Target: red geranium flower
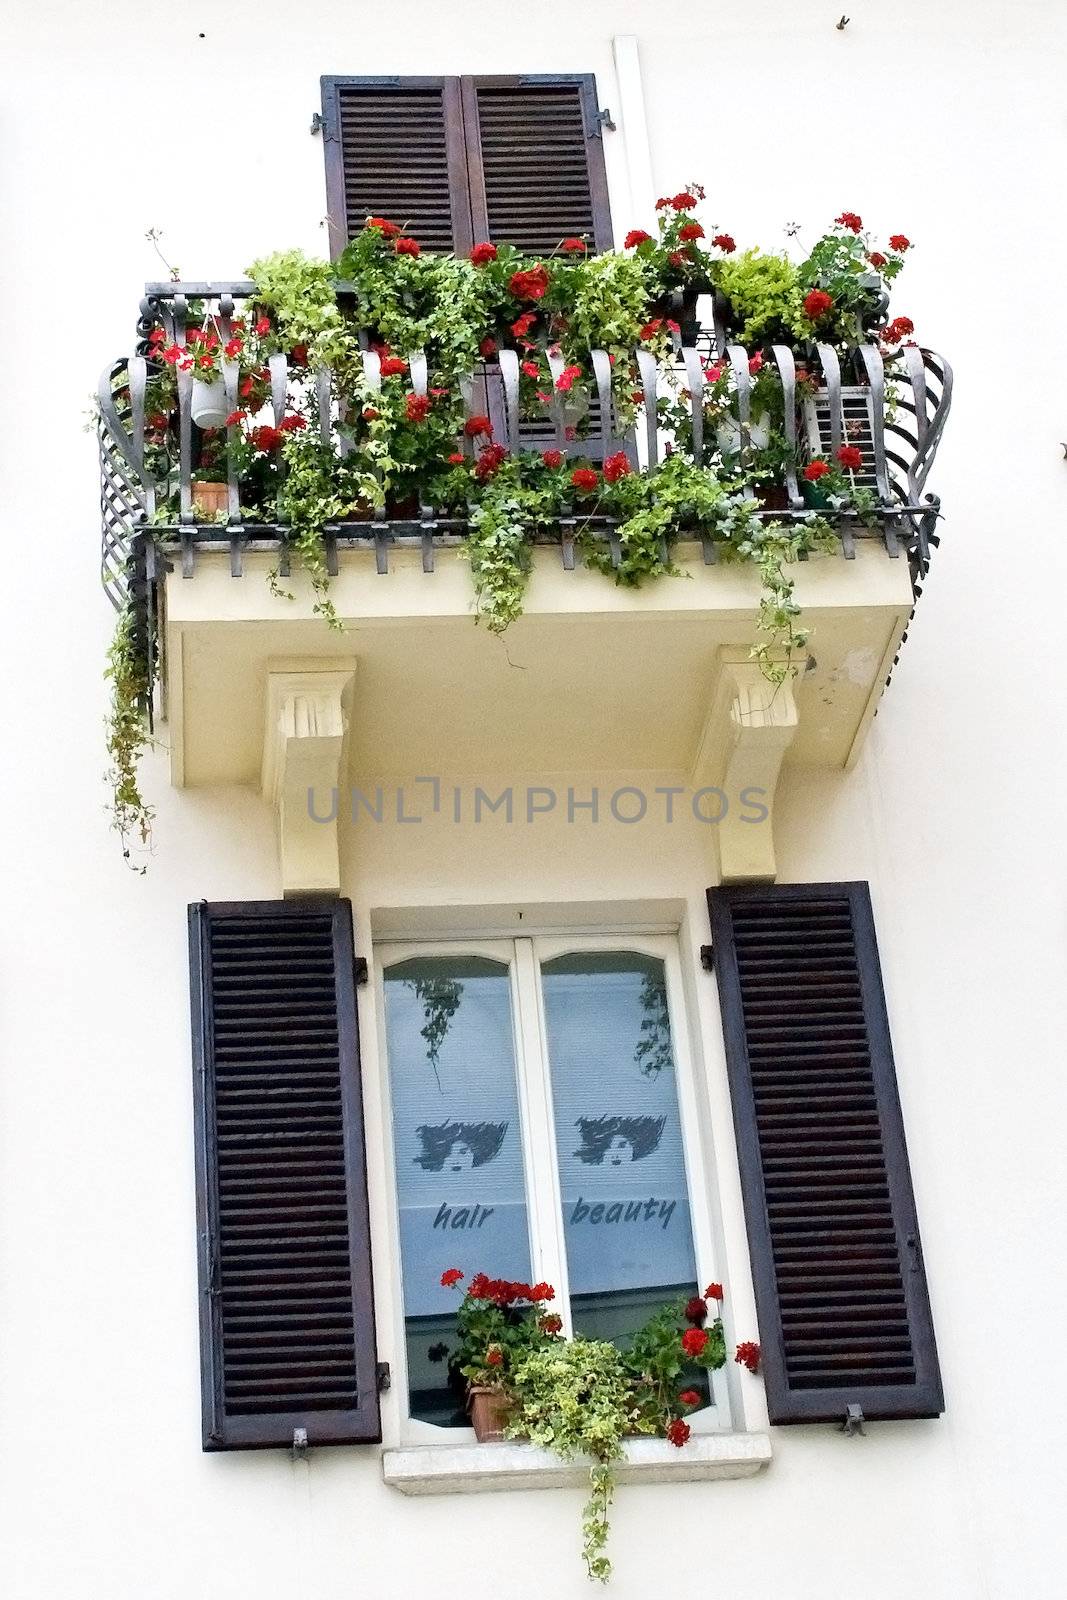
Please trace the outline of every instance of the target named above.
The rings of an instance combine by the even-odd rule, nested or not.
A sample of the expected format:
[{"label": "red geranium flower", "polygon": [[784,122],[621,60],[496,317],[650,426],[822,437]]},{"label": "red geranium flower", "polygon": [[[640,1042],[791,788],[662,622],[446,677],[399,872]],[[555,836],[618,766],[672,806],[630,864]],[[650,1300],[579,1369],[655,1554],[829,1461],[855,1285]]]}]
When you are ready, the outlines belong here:
[{"label": "red geranium flower", "polygon": [[914,324],[910,318],[904,316],[894,319],[882,332],[881,337],[885,343],[898,343],[905,337],[911,335],[914,331]]},{"label": "red geranium flower", "polygon": [[173,366],[177,364],[185,355],[185,348],[175,343],[171,343],[162,353],[162,360]]},{"label": "red geranium flower", "polygon": [[595,493],[599,486],[599,475],[595,470],[588,468],[577,468],[571,474],[571,483],[576,490],[581,493]]},{"label": "red geranium flower", "polygon": [[862,452],[856,445],[846,444],[839,447],[836,453],[836,458],[838,462],[844,469],[852,471],[859,469],[862,465]]},{"label": "red geranium flower", "polygon": [[691,1429],[687,1422],[679,1418],[675,1418],[671,1421],[666,1430],[666,1437],[672,1444],[679,1448],[685,1445],[691,1435]]},{"label": "red geranium flower", "polygon": [[804,468],[803,476],[807,482],[815,483],[830,472],[829,464],[821,459],[815,459]]},{"label": "red geranium flower", "polygon": [[523,374],[533,379],[538,379],[540,376],[540,369],[537,362],[531,360],[527,360],[520,363],[520,369]]},{"label": "red geranium flower", "polygon": [[670,198],[660,197],[655,203],[655,210],[660,211],[668,208],[673,204]]},{"label": "red geranium flower", "polygon": [[702,1396],[696,1391],[692,1389],[687,1389],[679,1394],[678,1399],[679,1403],[688,1407],[695,1407],[702,1404]]},{"label": "red geranium flower", "polygon": [[[485,481],[494,476],[502,462],[506,459],[508,452],[503,445],[496,443],[490,443],[482,451],[475,466],[475,476],[481,481]],[[513,1293],[509,1298],[517,1298]]]},{"label": "red geranium flower", "polygon": [[511,331],[518,338],[523,338],[530,330],[537,321],[537,312],[529,311],[520,315],[511,325]]},{"label": "red geranium flower", "polygon": [[307,420],[300,414],[289,414],[282,419],[278,426],[281,433],[290,433],[300,431],[307,427]]},{"label": "red geranium flower", "polygon": [[397,237],[401,232],[400,226],[384,218],[373,216],[367,219],[365,227],[376,229],[385,237]]},{"label": "red geranium flower", "polygon": [[835,219],[836,224],[845,228],[857,234],[861,231],[863,225],[861,217],[852,212],[845,211]]},{"label": "red geranium flower", "polygon": [[691,1327],[682,1336],[681,1342],[683,1350],[687,1356],[697,1357],[702,1354],[708,1342],[708,1333],[701,1328]]},{"label": "red geranium flower", "polygon": [[550,449],[542,452],[542,460],[545,466],[551,469],[557,468],[561,466],[563,459],[562,453],[557,449]]},{"label": "red geranium flower", "polygon": [[896,252],[902,253],[909,248],[911,243],[907,236],[900,234],[892,234],[889,239],[890,248]]},{"label": "red geranium flower", "polygon": [[270,452],[278,448],[282,442],[283,436],[279,429],[268,425],[263,425],[253,429],[250,436],[250,441],[255,449]]},{"label": "red geranium flower", "polygon": [[463,465],[466,459],[461,451],[456,451],[449,454],[446,461],[451,465]]},{"label": "red geranium flower", "polygon": [[429,413],[431,406],[431,402],[428,396],[409,392],[405,400],[405,409],[407,421],[416,423],[424,421]]},{"label": "red geranium flower", "polygon": [[644,325],[639,332],[639,338],[643,341],[649,341],[663,324],[663,318],[654,318]]},{"label": "red geranium flower", "polygon": [[704,369],[706,379],[711,383],[715,383],[722,378],[724,371],[724,367],[718,364],[712,364]]},{"label": "red geranium flower", "polygon": [[372,421],[380,418],[380,413],[376,408],[369,406],[365,406],[361,413],[364,420]]},{"label": "red geranium flower", "polygon": [[534,1302],[544,1302],[553,1300],[556,1296],[553,1286],[544,1281],[539,1281],[531,1288],[527,1298]]},{"label": "red geranium flower", "polygon": [[826,315],[833,307],[832,298],[822,290],[813,289],[805,297],[803,303],[804,312],[812,322],[816,322]]},{"label": "red geranium flower", "polygon": [[684,225],[679,231],[679,239],[684,242],[687,242],[705,237],[705,232],[702,226],[696,222],[691,222]]},{"label": "red geranium flower", "polygon": [[308,357],[308,347],[306,343],[301,342],[294,345],[290,353],[290,358],[293,364],[300,365],[306,364]]},{"label": "red geranium flower", "polygon": [[562,1328],[562,1319],[557,1313],[549,1313],[542,1316],[539,1320],[539,1326],[542,1331],[546,1333],[553,1334],[558,1333]]},{"label": "red geranium flower", "polygon": [[476,414],[468,418],[464,425],[464,432],[466,436],[473,439],[483,435],[490,438],[492,434],[492,425],[489,417],[481,414]]},{"label": "red geranium flower", "polygon": [[683,251],[678,250],[669,252],[668,259],[670,264],[676,267],[681,267],[687,262],[687,256]]},{"label": "red geranium flower", "polygon": [[496,341],[491,336],[486,336],[479,342],[479,352],[486,360],[496,353],[497,349]]},{"label": "red geranium flower", "polygon": [[404,236],[396,239],[394,246],[395,253],[415,257],[420,256],[420,246],[414,238]]},{"label": "red geranium flower", "polygon": [[687,190],[680,192],[672,197],[670,203],[673,208],[677,211],[684,211],[695,205],[697,196]]},{"label": "red geranium flower", "polygon": [[490,1347],[487,1351],[485,1359],[488,1366],[500,1366],[503,1362],[503,1352],[497,1347]]},{"label": "red geranium flower", "polygon": [[645,242],[651,242],[652,236],[644,230],[636,229],[632,229],[627,234],[624,240],[623,248],[628,249],[633,248]]},{"label": "red geranium flower", "polygon": [[631,472],[630,462],[624,452],[620,451],[604,459],[603,468],[603,475],[606,482],[613,483],[626,476]]},{"label": "red geranium flower", "polygon": [[877,269],[880,269],[886,265],[887,258],[880,252],[873,251],[868,254],[868,262]]},{"label": "red geranium flower", "polygon": [[721,250],[725,253],[733,253],[736,249],[736,244],[734,238],[726,233],[713,236],[712,244]]},{"label": "red geranium flower", "polygon": [[761,353],[757,352],[750,358],[748,366],[750,375],[754,376],[758,374],[764,364],[764,359]]},{"label": "red geranium flower", "polygon": [[539,263],[535,268],[515,272],[509,280],[509,290],[515,298],[536,300],[541,299],[548,289],[549,276],[544,266]]},{"label": "red geranium flower", "polygon": [[577,365],[567,365],[555,381],[555,388],[559,391],[564,392],[568,391],[573,387],[575,380],[581,376],[581,367]]},{"label": "red geranium flower", "polygon": [[561,251],[574,254],[587,253],[587,246],[584,240],[575,236],[571,236],[562,240],[559,247]]},{"label": "red geranium flower", "polygon": [[238,357],[243,346],[243,341],[238,335],[228,340],[224,347],[224,354],[228,359],[233,360]]},{"label": "red geranium flower", "polygon": [[260,316],[254,325],[254,330],[256,334],[262,337],[271,331],[271,324],[268,317],[264,316]]},{"label": "red geranium flower", "polygon": [[474,266],[481,267],[488,264],[496,259],[498,254],[497,248],[493,243],[483,242],[475,245],[470,252],[469,259]]},{"label": "red geranium flower", "polygon": [[761,1354],[759,1344],[753,1341],[746,1341],[738,1344],[735,1354],[735,1362],[746,1367],[749,1372],[755,1374],[759,1368]]},{"label": "red geranium flower", "polygon": [[723,1292],[722,1285],[717,1282],[712,1282],[704,1291],[705,1297],[710,1300],[722,1301],[723,1297]]},{"label": "red geranium flower", "polygon": [[694,1296],[689,1299],[684,1308],[684,1316],[687,1321],[696,1326],[701,1326],[707,1318],[707,1303],[702,1297]]},{"label": "red geranium flower", "polygon": [[464,1274],[459,1268],[451,1268],[442,1273],[441,1280],[441,1285],[445,1287],[452,1287],[464,1278]]},{"label": "red geranium flower", "polygon": [[386,355],[380,359],[380,369],[382,377],[403,374],[407,369],[407,364],[404,359],[396,356]]},{"label": "red geranium flower", "polygon": [[479,1272],[474,1275],[468,1287],[468,1294],[471,1299],[487,1299],[490,1286],[490,1281],[484,1272]]}]

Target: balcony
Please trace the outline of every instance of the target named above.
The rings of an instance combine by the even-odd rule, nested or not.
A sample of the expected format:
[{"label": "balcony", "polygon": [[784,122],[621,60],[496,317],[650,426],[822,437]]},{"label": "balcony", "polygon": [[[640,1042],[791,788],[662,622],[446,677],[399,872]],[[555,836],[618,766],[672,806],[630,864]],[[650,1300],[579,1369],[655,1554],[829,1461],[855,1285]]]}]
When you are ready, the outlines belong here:
[{"label": "balcony", "polygon": [[[772,679],[783,650],[766,649],[761,669],[752,659],[761,589],[754,565],[732,561],[715,525],[695,522],[672,530],[670,556],[679,574],[640,588],[610,581],[624,562],[619,518],[573,498],[532,534],[524,612],[501,641],[474,623],[466,508],[386,500],[323,524],[323,564],[340,629],[325,626],[318,591],[293,561],[291,530],[230,453],[211,490],[219,511],[205,513],[197,481],[205,437],[194,421],[193,374],[179,370],[166,450],[149,407],[161,336],[179,348],[208,316],[226,341],[254,286],[248,282],[147,285],[135,353],[112,364],[99,385],[104,587],[116,608],[127,612],[169,725],[172,781],[177,785],[260,784],[275,801],[287,785],[422,772],[672,770],[702,782],[751,781],[773,790],[782,763],[846,769],[854,763],[901,645],[936,543],[939,501],[925,489],[952,395],[949,366],[930,351],[905,345],[887,365],[876,341],[842,352],[818,343],[801,353],[776,344],[762,360],[780,388],[784,451],[777,474],[745,502],[750,527],[804,528],[819,486],[806,482],[802,464],[853,444],[861,461],[848,475],[852,497],[820,506],[831,542],[787,569],[808,641]],[[487,415],[513,459],[546,448],[595,467],[622,454],[631,473],[648,474],[672,451],[704,463],[716,447],[738,471],[759,447],[762,417],[753,411],[759,361],[728,339],[711,302],[706,326],[673,335],[667,361],[637,350],[637,419],[617,424],[607,352],[589,352],[590,393],[584,435],[576,438],[561,394],[532,422],[521,412],[518,355],[507,350],[472,371],[462,386],[466,416]],[[350,404],[333,371],[309,372],[279,353],[264,368],[262,416],[276,429],[299,407],[326,450],[342,458],[352,448],[342,425]],[[318,708],[326,764],[296,765],[277,728],[293,717],[301,684]],[[721,829],[719,866],[725,878],[774,876],[770,829],[758,847]],[[332,863],[282,870],[286,888],[330,888],[336,868]],[[427,395],[427,364],[416,352],[408,360],[411,393]],[[711,382],[728,395],[728,427],[704,406]],[[382,382],[380,355],[364,347],[362,376],[372,390]],[[683,440],[664,423],[672,403],[693,419]],[[223,370],[226,409],[239,408],[235,370]],[[455,448],[470,466],[475,445],[459,431]],[[593,548],[603,570],[591,571],[582,558]]]}]

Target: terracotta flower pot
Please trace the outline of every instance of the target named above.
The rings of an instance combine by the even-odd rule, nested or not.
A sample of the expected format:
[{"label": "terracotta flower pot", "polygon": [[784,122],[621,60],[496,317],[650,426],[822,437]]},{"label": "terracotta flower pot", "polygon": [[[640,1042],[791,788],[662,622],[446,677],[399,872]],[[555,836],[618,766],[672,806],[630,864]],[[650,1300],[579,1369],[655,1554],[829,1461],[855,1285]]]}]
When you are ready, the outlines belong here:
[{"label": "terracotta flower pot", "polygon": [[478,1442],[497,1442],[504,1439],[506,1426],[510,1420],[514,1407],[509,1397],[499,1390],[473,1385],[468,1392],[468,1411]]},{"label": "terracotta flower pot", "polygon": [[194,481],[191,486],[193,502],[197,509],[207,514],[215,514],[228,510],[228,487],[227,483]]}]

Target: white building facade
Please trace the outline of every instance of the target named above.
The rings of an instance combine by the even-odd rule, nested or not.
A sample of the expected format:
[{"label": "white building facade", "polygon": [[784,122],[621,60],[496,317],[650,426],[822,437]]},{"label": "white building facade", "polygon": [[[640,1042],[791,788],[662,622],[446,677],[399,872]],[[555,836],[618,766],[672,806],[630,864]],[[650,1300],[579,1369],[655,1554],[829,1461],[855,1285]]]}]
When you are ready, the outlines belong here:
[{"label": "white building facade", "polygon": [[[554,1283],[567,1320],[610,1336],[650,1287],[722,1284],[726,1344],[761,1343],[759,1374],[730,1360],[712,1379],[685,1447],[640,1440],[622,1470],[610,1538],[618,1600],[698,1585],[746,1600],[1041,1599],[1061,1593],[1062,1401],[1053,1368],[1062,1318],[1063,740],[1053,691],[1065,480],[1062,330],[1047,317],[1067,239],[1056,187],[1067,155],[1060,86],[1067,17],[1051,5],[864,8],[844,23],[817,5],[729,5],[671,18],[649,4],[515,9],[237,5],[199,17],[124,0],[95,17],[76,7],[14,8],[1,72],[10,381],[0,403],[9,581],[5,586],[8,853],[0,1119],[0,1521],[6,1594],[108,1600],[270,1600],[315,1594],[584,1595],[578,1525],[583,1476],[519,1445],[479,1444],[449,1411],[447,1266]],[[698,179],[703,223],[770,249],[813,237],[846,206],[916,243],[893,302],[955,369],[953,406],[929,481],[944,515],[914,620],[913,565],[878,536],[797,566],[811,670],[775,689],[748,657],[760,587],[752,570],[708,563],[698,540],[678,546],[683,576],[631,591],[538,545],[523,615],[501,640],[473,620],[469,566],[455,540],[343,543],[330,593],[346,631],[328,631],[298,570],[283,601],[269,593],[272,549],[167,545],[151,620],[161,671],[143,783],[156,820],[146,873],[128,871],[105,813],[102,662],[114,616],[97,585],[97,440],[80,426],[99,368],[134,349],[144,282],[167,279],[146,231],[189,284],[239,281],[253,258],[290,245],[328,256],[347,170],[338,111],[321,78],[489,82],[531,75],[594,94],[612,232],[654,228],[656,196]],[[347,1292],[359,1395],[324,1426],[257,1403],[283,1368],[259,1366],[233,1287],[277,1268],[224,1230],[293,1185],[326,1213],[341,1194],[341,1281],[328,1244],[301,1269],[324,1297]],[[324,960],[337,989],[342,1155],[323,1155],[315,1094],[295,1108],[307,1156],[257,1188],[271,1139],[227,1167],[245,1101],[225,1097],[225,1062],[274,1059],[305,1008],[315,1030]],[[875,1351],[904,1375],[859,1383],[821,1360],[820,1299],[804,1307],[804,1262],[836,1249],[903,1283]],[[829,1236],[774,1183],[775,1139],[857,1117],[883,1139],[885,1204],[842,1157],[846,1197],[828,1191]],[[783,1078],[810,1047],[787,945],[795,937],[830,978],[822,1052],[850,1040],[873,1067],[868,1101]],[[272,961],[307,979],[272,1013]],[[308,1383],[329,1395],[334,1356],[326,1348]]]}]

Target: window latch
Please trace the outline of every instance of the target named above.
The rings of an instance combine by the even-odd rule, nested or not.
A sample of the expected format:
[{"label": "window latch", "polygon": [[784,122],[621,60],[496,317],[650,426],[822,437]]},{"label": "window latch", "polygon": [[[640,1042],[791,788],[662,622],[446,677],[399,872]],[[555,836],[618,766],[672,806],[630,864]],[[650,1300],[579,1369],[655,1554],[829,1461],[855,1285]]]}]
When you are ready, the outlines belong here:
[{"label": "window latch", "polygon": [[354,981],[357,986],[363,985],[368,982],[368,965],[366,957],[353,957],[353,971]]},{"label": "window latch", "polygon": [[306,1427],[296,1427],[293,1431],[293,1439],[290,1451],[291,1457],[294,1461],[306,1459],[308,1451],[308,1437]]},{"label": "window latch", "polygon": [[378,1362],[376,1366],[376,1378],[377,1388],[379,1392],[383,1392],[388,1391],[391,1387],[391,1375],[390,1364],[387,1362]]},{"label": "window latch", "polygon": [[839,1429],[847,1436],[865,1435],[864,1416],[861,1406],[853,1403],[847,1405],[845,1418]]},{"label": "window latch", "polygon": [[714,947],[710,944],[705,944],[700,946],[700,958],[703,969],[708,972],[713,972],[714,968]]}]

